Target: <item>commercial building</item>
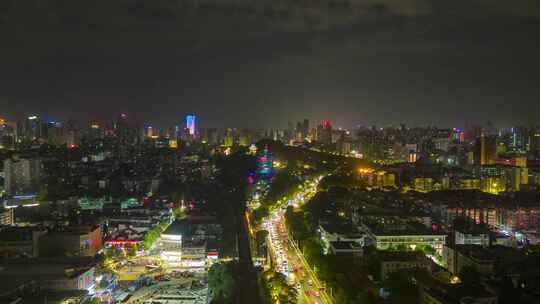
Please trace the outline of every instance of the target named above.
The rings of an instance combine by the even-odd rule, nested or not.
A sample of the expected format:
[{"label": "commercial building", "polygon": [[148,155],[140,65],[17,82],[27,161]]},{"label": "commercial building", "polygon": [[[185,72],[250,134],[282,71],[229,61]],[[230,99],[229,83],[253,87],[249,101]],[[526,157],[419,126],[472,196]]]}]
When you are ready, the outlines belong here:
[{"label": "commercial building", "polygon": [[170,264],[179,264],[182,259],[182,231],[180,230],[171,228],[174,223],[168,228],[164,231],[161,236],[160,241],[161,258],[166,262]]},{"label": "commercial building", "polygon": [[378,250],[391,250],[401,248],[412,250],[420,249],[430,247],[434,249],[437,254],[442,255],[443,246],[446,242],[446,235],[442,232],[428,228],[424,224],[415,222],[410,222],[392,217],[381,217],[379,221],[374,221],[361,224],[361,230],[367,233],[365,244],[373,243]]},{"label": "commercial building", "polygon": [[399,246],[404,246],[408,249],[414,250],[418,247],[425,246],[429,246],[435,249],[438,254],[442,254],[442,249],[445,243],[446,235],[438,234],[427,234],[412,232],[382,233],[373,233],[373,236],[377,249],[382,250],[386,250],[395,248],[399,248]]},{"label": "commercial building", "polygon": [[218,258],[220,251],[220,245],[222,234],[222,229],[220,225],[216,223],[215,217],[190,217],[174,221],[162,234],[160,244],[161,258],[171,266],[192,267],[205,267],[207,263]]},{"label": "commercial building", "polygon": [[455,229],[454,234],[455,232],[455,244],[464,245],[476,245],[486,247],[490,245],[489,230],[480,228],[473,228],[471,229]]}]

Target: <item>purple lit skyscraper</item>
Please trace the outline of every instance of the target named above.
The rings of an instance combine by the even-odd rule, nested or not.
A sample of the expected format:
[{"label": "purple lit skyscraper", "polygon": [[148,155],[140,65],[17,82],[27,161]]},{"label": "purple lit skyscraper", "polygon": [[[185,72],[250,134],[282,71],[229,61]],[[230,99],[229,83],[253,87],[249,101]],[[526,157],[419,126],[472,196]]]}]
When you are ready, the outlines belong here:
[{"label": "purple lit skyscraper", "polygon": [[190,115],[186,115],[186,128],[191,136],[195,136],[196,124],[196,116],[192,114],[188,114]]}]

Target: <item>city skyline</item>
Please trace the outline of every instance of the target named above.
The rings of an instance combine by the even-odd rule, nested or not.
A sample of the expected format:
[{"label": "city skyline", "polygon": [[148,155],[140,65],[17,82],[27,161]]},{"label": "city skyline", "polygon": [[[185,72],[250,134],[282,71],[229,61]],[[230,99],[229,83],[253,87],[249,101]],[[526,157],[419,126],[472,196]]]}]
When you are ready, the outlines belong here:
[{"label": "city skyline", "polygon": [[202,128],[205,129],[210,128],[225,129],[229,128],[240,129],[280,129],[284,130],[289,129],[298,129],[297,123],[308,122],[309,130],[328,123],[334,128],[349,130],[377,127],[380,128],[400,128],[404,126],[408,128],[428,128],[432,127],[436,128],[447,129],[455,128],[464,129],[468,127],[479,127],[496,131],[501,131],[517,127],[523,127],[536,128],[540,127],[540,123],[533,122],[529,123],[517,122],[513,124],[503,124],[496,121],[488,120],[484,121],[478,120],[469,120],[461,124],[451,125],[423,122],[425,123],[410,124],[402,120],[391,121],[386,123],[373,123],[361,122],[349,125],[342,124],[339,119],[336,121],[324,117],[318,120],[303,116],[291,117],[284,124],[246,126],[240,124],[234,125],[218,125],[206,119],[204,113],[197,113],[186,111],[179,114],[176,120],[169,121],[151,120],[153,121],[145,120],[139,116],[132,116],[128,111],[124,111],[117,113],[108,115],[108,117],[81,117],[77,119],[70,117],[53,116],[34,112],[23,113],[13,116],[0,115],[1,124],[6,123],[11,124],[22,123],[30,118],[34,119],[39,118],[42,123],[51,123],[70,124],[78,128],[91,128],[96,126],[103,127],[112,126],[120,115],[125,115],[126,119],[132,123],[141,127],[148,128],[159,128],[164,129],[175,126],[190,129],[187,125],[187,117],[192,116],[196,117],[196,129]]}]

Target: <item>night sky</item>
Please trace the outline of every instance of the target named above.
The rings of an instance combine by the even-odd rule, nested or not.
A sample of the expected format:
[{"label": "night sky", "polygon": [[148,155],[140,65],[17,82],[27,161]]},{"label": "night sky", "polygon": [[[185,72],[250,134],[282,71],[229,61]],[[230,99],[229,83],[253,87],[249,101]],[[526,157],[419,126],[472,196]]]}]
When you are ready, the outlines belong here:
[{"label": "night sky", "polygon": [[404,122],[410,125],[436,124],[443,126],[463,125],[466,121],[484,123],[489,119],[497,125],[539,124],[540,106],[540,0],[479,0],[457,1],[403,0],[300,1],[296,0],[200,0],[184,1],[162,0],[1,0],[0,5],[0,116],[15,118],[36,112],[60,119],[110,119],[120,112],[126,112],[138,120],[164,126],[177,123],[186,112],[195,112],[203,126],[268,127],[285,127],[287,123],[307,117],[313,120],[328,118],[336,125],[346,127]]}]

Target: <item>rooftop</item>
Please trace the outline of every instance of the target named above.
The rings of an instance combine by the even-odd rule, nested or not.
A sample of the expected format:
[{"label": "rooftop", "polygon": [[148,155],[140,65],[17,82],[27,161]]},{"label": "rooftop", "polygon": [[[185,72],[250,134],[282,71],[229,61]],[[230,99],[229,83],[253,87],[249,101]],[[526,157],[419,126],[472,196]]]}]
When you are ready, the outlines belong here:
[{"label": "rooftop", "polygon": [[331,247],[338,250],[361,250],[362,247],[358,243],[351,241],[334,241],[330,242]]},{"label": "rooftop", "polygon": [[59,258],[31,258],[9,259],[0,261],[0,281],[4,282],[13,280],[23,282],[23,281],[44,279],[61,278],[72,278],[85,272],[96,264],[96,260],[91,257],[63,257]]},{"label": "rooftop", "polygon": [[414,222],[409,222],[402,220],[390,223],[386,223],[383,221],[372,222],[363,224],[375,235],[378,236],[389,236],[400,235],[404,236],[409,235],[415,236],[417,235],[438,236],[442,236],[447,234],[439,230],[431,229],[420,223]]},{"label": "rooftop", "polygon": [[413,251],[388,251],[382,250],[384,251],[378,251],[377,255],[378,254],[382,262],[396,262],[423,261],[429,261],[427,257],[421,252]]},{"label": "rooftop", "polygon": [[205,230],[219,230],[217,226],[219,225],[214,217],[186,217],[188,218],[177,219],[170,225],[167,228],[163,233],[165,235],[181,235],[184,237],[189,237],[194,235],[202,229]]},{"label": "rooftop", "polygon": [[483,247],[478,245],[466,244],[454,244],[456,245],[451,245],[448,247],[452,248],[457,251],[464,255],[477,260],[488,261],[493,261],[494,259],[492,253],[487,249]]},{"label": "rooftop", "polygon": [[361,237],[362,235],[352,223],[348,222],[332,223],[334,222],[327,222],[325,223],[321,223],[320,226],[327,232],[332,234],[336,234],[345,235],[352,238],[355,237]]}]

